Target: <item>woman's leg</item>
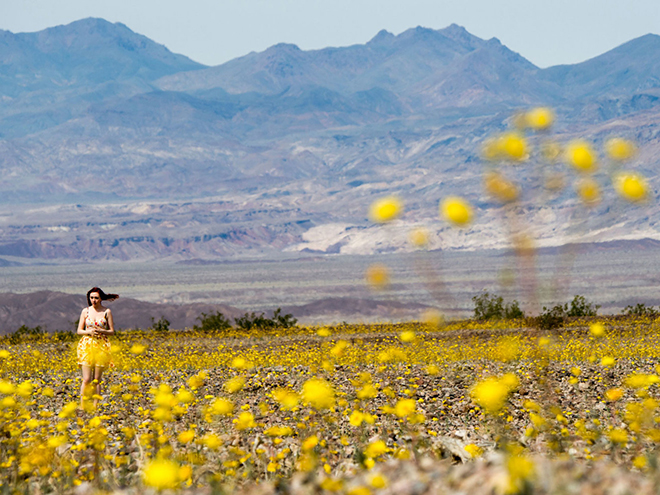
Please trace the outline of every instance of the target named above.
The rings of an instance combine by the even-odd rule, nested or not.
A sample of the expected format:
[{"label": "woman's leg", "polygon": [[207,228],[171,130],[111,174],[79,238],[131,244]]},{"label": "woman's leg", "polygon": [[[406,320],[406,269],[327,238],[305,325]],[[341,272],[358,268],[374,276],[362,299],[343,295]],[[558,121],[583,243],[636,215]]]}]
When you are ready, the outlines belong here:
[{"label": "woman's leg", "polygon": [[[101,390],[101,381],[104,367],[96,366],[94,372],[94,379],[96,383],[95,386],[95,393],[100,396]],[[94,405],[97,406],[98,404],[98,399],[95,399]]]},{"label": "woman's leg", "polygon": [[81,366],[82,372],[82,380],[80,396],[80,403],[81,407],[84,407],[84,402],[85,398],[91,396],[91,384],[94,379],[94,370],[91,366],[83,365]]}]

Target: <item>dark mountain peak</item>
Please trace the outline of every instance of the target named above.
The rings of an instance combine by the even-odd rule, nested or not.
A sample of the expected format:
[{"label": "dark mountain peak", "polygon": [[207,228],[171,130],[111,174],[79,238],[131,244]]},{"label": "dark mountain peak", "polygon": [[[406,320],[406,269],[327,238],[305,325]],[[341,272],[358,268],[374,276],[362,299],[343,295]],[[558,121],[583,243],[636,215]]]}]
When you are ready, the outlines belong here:
[{"label": "dark mountain peak", "polygon": [[396,38],[395,35],[391,33],[384,29],[381,30],[366,44],[371,45],[386,45],[391,44],[394,39]]},{"label": "dark mountain peak", "polygon": [[594,61],[598,62],[603,61],[609,64],[611,60],[618,59],[625,60],[632,64],[640,63],[641,64],[649,64],[656,65],[660,58],[660,36],[653,34],[647,34],[622,44],[609,51],[586,62]]},{"label": "dark mountain peak", "polygon": [[272,46],[265,50],[265,53],[268,54],[275,52],[280,53],[299,53],[303,51],[296,45],[288,43],[279,43]]},{"label": "dark mountain peak", "polygon": [[420,26],[416,26],[418,27],[408,29],[396,37],[400,40],[406,40],[410,39],[418,41],[424,41],[436,39],[443,36],[438,31]]},{"label": "dark mountain peak", "polygon": [[594,96],[605,93],[613,95],[628,93],[634,93],[660,87],[660,36],[653,34],[648,34],[627,42],[605,53],[581,63],[572,65],[560,65],[544,69],[543,77],[548,80],[567,88],[567,93],[573,97]]},{"label": "dark mountain peak", "polygon": [[471,34],[463,27],[456,24],[451,24],[451,25],[438,31],[444,36],[458,42],[466,46],[469,46],[475,48],[483,44],[484,40]]}]

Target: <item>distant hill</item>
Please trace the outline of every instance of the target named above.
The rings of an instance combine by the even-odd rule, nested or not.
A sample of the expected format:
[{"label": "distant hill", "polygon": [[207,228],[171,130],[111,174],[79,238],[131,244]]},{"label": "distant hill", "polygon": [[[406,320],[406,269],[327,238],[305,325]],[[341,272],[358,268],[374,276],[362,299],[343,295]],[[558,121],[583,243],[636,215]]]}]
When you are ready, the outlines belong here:
[{"label": "distant hill", "polygon": [[[660,36],[649,34],[580,64],[540,69],[496,40],[482,40],[456,24],[440,30],[416,27],[397,35],[382,31],[365,44],[306,51],[290,44],[279,44],[214,67],[205,67],[121,25],[98,19],[85,19],[35,33],[0,32],[0,254],[8,264],[49,260],[173,260],[276,256],[284,250],[363,254],[409,249],[405,233],[386,236],[366,220],[367,205],[376,197],[397,192],[406,202],[406,222],[420,223],[435,220],[439,198],[460,192],[476,205],[480,214],[468,234],[447,232],[444,225],[433,225],[444,248],[499,247],[508,242],[499,223],[499,216],[482,190],[480,146],[489,135],[507,128],[513,112],[535,105],[549,105],[556,109],[555,137],[562,143],[575,136],[591,140],[600,151],[606,138],[617,134],[636,140],[641,154],[631,166],[649,177],[652,190],[658,190],[657,165],[660,155]],[[547,205],[539,205],[538,172],[531,166],[516,169],[515,176],[526,189],[527,207],[545,244],[660,236],[656,228],[657,202],[641,208],[605,207],[590,220],[574,214],[576,198],[571,186]],[[598,178],[608,190],[607,201],[613,202],[609,178],[603,172]]]},{"label": "distant hill", "polygon": [[[12,333],[24,324],[30,328],[38,326],[50,332],[76,330],[75,323],[78,319],[83,308],[87,306],[84,294],[82,296],[50,291],[41,291],[27,294],[0,293],[0,334]],[[121,298],[117,300],[103,304],[112,309],[116,329],[149,328],[153,317],[157,322],[162,316],[170,321],[172,329],[190,328],[200,322],[195,319],[203,312],[209,314],[218,311],[231,318],[241,316],[244,312],[230,306],[219,304],[214,305],[200,303],[179,305],[155,304],[134,299]]]},{"label": "distant hill", "polygon": [[[12,333],[23,325],[32,328],[38,326],[49,332],[76,330],[75,323],[86,304],[85,295],[75,295],[52,291],[41,291],[27,294],[0,293],[0,335]],[[304,324],[349,321],[381,321],[420,318],[421,312],[428,307],[420,304],[410,304],[393,301],[380,301],[369,299],[327,298],[300,306],[291,306],[282,308],[282,314],[291,314]],[[198,319],[202,313],[211,314],[219,311],[232,322],[234,318],[245,315],[245,311],[223,304],[192,303],[188,304],[156,304],[129,298],[121,298],[117,300],[103,304],[112,310],[116,328],[126,330],[138,328],[146,329],[152,326],[152,318],[157,322],[163,317],[169,321],[171,330],[190,328],[200,323]],[[273,316],[271,311],[264,311],[267,317]]]}]

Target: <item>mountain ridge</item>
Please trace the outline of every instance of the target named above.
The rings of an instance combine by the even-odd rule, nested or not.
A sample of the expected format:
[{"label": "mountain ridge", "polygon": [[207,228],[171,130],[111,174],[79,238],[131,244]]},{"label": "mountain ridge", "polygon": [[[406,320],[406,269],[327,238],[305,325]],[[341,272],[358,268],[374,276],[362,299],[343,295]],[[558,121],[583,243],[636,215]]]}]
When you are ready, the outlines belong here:
[{"label": "mountain ridge", "polygon": [[[483,40],[454,24],[440,30],[416,27],[395,35],[382,30],[365,44],[306,51],[290,44],[279,44],[211,68],[178,55],[121,25],[93,19],[29,35],[65,58],[67,45],[75,52],[76,36],[91,36],[81,47],[106,42],[104,56],[85,72],[86,53],[64,63],[32,54],[34,65],[0,65],[0,254],[14,257],[10,262],[46,260],[186,259],[231,256],[278,256],[283,250],[296,251],[324,245],[325,252],[366,254],[410,249],[404,236],[385,237],[365,218],[369,204],[375,198],[396,192],[406,200],[405,220],[417,224],[436,218],[439,199],[450,194],[463,194],[477,205],[481,215],[469,235],[449,233],[444,225],[434,224],[448,248],[490,247],[508,242],[496,228],[497,210],[481,189],[480,145],[489,136],[511,127],[511,114],[537,104],[556,108],[555,136],[563,144],[573,137],[585,137],[601,150],[605,140],[615,133],[638,141],[641,152],[633,167],[648,176],[652,190],[659,188],[653,170],[660,156],[660,137],[656,122],[660,114],[660,37],[652,35],[632,41],[584,63],[542,70],[495,39]],[[574,241],[572,231],[596,232],[606,240],[628,235],[656,237],[656,204],[630,212],[621,228],[603,213],[592,221],[565,219],[576,207],[575,193],[568,189],[550,205],[524,204],[540,218],[541,236],[564,234],[566,242]],[[36,72],[51,70],[58,78],[79,77],[78,86],[38,82]],[[519,167],[514,175],[535,194],[538,190],[531,167]],[[37,81],[12,97],[2,84],[17,86],[19,72]],[[0,32],[0,43],[13,37]]]}]

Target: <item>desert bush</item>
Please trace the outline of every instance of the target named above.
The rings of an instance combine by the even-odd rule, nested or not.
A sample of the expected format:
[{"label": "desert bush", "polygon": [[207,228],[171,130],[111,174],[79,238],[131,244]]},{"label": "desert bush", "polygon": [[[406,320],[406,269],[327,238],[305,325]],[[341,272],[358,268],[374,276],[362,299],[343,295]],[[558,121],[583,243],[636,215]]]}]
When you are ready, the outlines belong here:
[{"label": "desert bush", "polygon": [[29,327],[24,324],[14,332],[8,335],[7,338],[11,344],[16,344],[21,342],[25,340],[29,340],[40,337],[46,334],[46,331],[40,326],[33,327]]},{"label": "desert bush", "polygon": [[565,305],[566,317],[592,317],[597,316],[597,312],[601,305],[596,305],[590,302],[588,302],[584,296],[575,295],[569,306],[568,304]]},{"label": "desert bush", "polygon": [[628,305],[623,311],[622,309],[622,314],[629,316],[654,317],[658,316],[658,310],[654,309],[653,306],[647,306],[643,303],[639,303],[634,306]]},{"label": "desert bush", "polygon": [[545,330],[549,330],[562,327],[564,324],[567,318],[565,305],[557,305],[549,309],[544,306],[542,311],[535,320],[535,325],[539,328]]},{"label": "desert bush", "polygon": [[290,328],[295,326],[298,320],[290,314],[282,315],[281,312],[281,308],[277,308],[274,312],[272,318],[268,318],[262,313],[258,315],[253,312],[251,313],[245,313],[244,316],[236,318],[234,320],[237,327],[244,330],[251,330],[255,329],[266,330],[277,328]]},{"label": "desert bush", "polygon": [[203,313],[196,319],[200,321],[200,326],[194,325],[193,330],[200,330],[204,332],[218,332],[233,328],[230,322],[221,311],[209,314]]},{"label": "desert bush", "polygon": [[502,319],[516,319],[525,317],[524,312],[520,309],[518,301],[515,300],[505,305],[502,296],[490,295],[487,291],[481,294],[472,298],[475,305],[474,310],[474,318],[481,321],[485,320]]},{"label": "desert bush", "polygon": [[573,299],[570,303],[560,304],[550,308],[544,306],[542,312],[535,320],[536,326],[541,329],[549,330],[563,326],[567,319],[573,317],[595,317],[600,306],[586,300],[585,296],[575,295]]},{"label": "desert bush", "polygon": [[170,328],[170,321],[163,316],[156,322],[154,317],[151,318],[152,323],[150,329],[157,332],[168,332]]}]

